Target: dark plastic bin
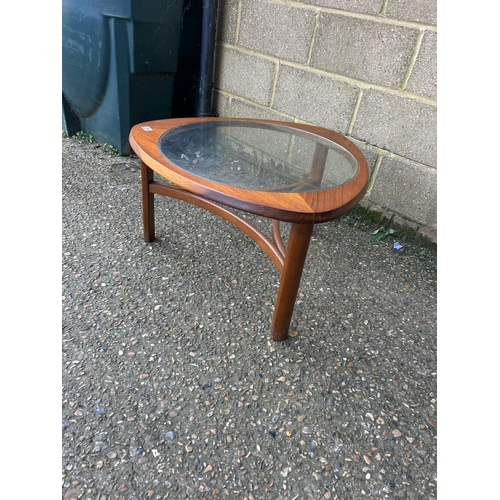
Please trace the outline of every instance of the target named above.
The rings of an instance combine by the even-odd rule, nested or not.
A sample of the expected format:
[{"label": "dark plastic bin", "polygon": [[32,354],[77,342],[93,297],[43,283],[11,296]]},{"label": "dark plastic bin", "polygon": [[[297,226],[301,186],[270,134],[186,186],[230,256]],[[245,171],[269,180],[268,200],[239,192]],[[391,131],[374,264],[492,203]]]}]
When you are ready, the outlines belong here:
[{"label": "dark plastic bin", "polygon": [[128,139],[130,128],[139,122],[171,117],[174,81],[177,67],[183,9],[183,0],[63,0],[62,21],[62,82],[63,104],[63,130],[70,136],[80,130],[92,134],[98,142],[108,144],[116,148],[120,154],[131,154]]}]

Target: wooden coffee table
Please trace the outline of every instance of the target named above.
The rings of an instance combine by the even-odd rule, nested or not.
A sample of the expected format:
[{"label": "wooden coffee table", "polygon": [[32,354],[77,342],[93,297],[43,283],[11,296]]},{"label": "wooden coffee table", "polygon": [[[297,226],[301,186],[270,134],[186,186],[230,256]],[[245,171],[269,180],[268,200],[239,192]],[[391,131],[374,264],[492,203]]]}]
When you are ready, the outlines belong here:
[{"label": "wooden coffee table", "polygon": [[[212,212],[233,224],[252,238],[268,255],[281,273],[281,277],[270,330],[270,338],[279,342],[287,338],[296,298],[314,224],[328,221],[343,215],[357,204],[366,192],[369,175],[366,160],[358,148],[341,134],[319,127],[295,123],[253,119],[221,118],[182,118],[151,121],[135,125],[131,130],[129,140],[141,163],[144,240],[149,243],[155,239],[154,210],[154,194],[161,195],[183,200]],[[271,238],[227,207],[273,219]],[[281,237],[279,221],[292,223],[286,247]],[[154,171],[169,182],[155,181]]]}]

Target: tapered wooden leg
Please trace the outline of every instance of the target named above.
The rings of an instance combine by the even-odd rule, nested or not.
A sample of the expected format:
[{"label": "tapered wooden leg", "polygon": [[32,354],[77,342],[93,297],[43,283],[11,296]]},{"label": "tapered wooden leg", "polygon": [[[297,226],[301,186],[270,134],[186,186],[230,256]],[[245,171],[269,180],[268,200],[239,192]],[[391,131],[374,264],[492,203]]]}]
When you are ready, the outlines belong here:
[{"label": "tapered wooden leg", "polygon": [[280,283],[271,326],[270,337],[272,340],[279,341],[285,340],[288,336],[288,332],[305,261],[313,229],[314,223],[301,224],[299,223],[293,223],[290,231]]},{"label": "tapered wooden leg", "polygon": [[144,238],[145,242],[152,242],[155,238],[154,211],[154,194],[150,192],[150,184],[154,179],[154,172],[141,160],[141,173],[142,195],[143,218]]}]

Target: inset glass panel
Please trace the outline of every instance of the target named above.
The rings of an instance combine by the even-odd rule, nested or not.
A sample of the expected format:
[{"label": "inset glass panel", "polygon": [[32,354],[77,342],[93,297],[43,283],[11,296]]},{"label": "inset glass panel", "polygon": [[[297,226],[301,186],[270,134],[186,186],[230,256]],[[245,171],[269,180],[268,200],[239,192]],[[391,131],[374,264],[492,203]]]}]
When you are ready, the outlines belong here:
[{"label": "inset glass panel", "polygon": [[160,137],[158,146],[161,153],[166,159],[178,167],[198,177],[218,183],[250,190],[284,192],[299,192],[323,190],[339,186],[354,178],[358,170],[357,162],[352,154],[336,143],[315,134],[291,127],[273,124],[249,121],[211,120],[184,124],[167,131]]}]

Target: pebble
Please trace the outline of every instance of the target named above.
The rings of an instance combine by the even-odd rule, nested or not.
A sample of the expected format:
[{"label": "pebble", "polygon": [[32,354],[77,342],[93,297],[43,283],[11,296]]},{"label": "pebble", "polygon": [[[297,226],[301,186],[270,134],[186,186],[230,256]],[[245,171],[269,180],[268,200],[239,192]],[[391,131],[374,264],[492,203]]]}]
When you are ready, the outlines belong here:
[{"label": "pebble", "polygon": [[174,439],[175,437],[175,435],[173,431],[169,431],[166,433],[166,437],[170,439]]},{"label": "pebble", "polygon": [[106,413],[106,410],[104,408],[100,407],[95,410],[95,411],[98,415],[102,415]]}]

